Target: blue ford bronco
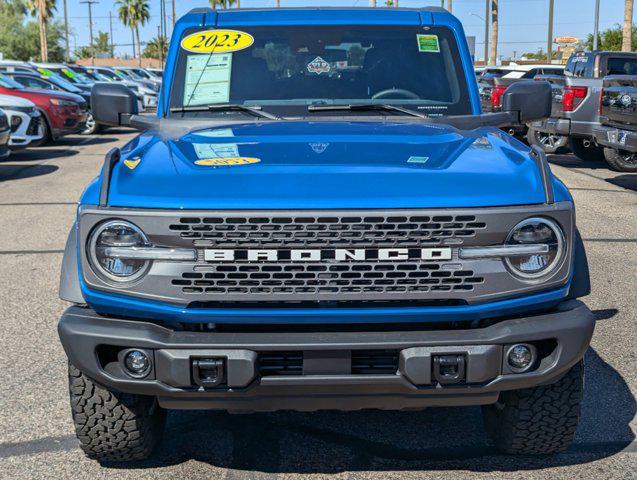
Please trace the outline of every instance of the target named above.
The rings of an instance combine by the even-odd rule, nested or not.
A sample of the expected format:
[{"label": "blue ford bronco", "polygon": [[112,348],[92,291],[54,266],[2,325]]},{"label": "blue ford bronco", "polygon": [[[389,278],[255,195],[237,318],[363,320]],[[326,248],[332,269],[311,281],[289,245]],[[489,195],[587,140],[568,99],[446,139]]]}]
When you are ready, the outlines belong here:
[{"label": "blue ford bronco", "polygon": [[68,358],[72,415],[81,447],[89,457],[102,461],[137,460],[149,456],[160,438],[168,409],[213,409],[237,412],[296,410],[422,409],[427,407],[481,405],[489,437],[503,453],[546,454],[568,449],[578,424],[583,384],[583,356],[593,335],[594,316],[579,299],[591,290],[586,257],[576,225],[573,200],[563,183],[552,175],[543,150],[531,149],[496,127],[513,123],[522,124],[549,117],[552,91],[548,82],[517,82],[504,93],[501,113],[482,113],[469,50],[460,21],[442,9],[307,9],[193,10],[177,22],[171,43],[156,117],[138,115],[135,94],[120,84],[97,84],[92,91],[93,113],[99,123],[130,126],[144,131],[122,148],[109,151],[100,175],[83,192],[63,260],[60,297],[73,303],[60,318],[59,334]]}]

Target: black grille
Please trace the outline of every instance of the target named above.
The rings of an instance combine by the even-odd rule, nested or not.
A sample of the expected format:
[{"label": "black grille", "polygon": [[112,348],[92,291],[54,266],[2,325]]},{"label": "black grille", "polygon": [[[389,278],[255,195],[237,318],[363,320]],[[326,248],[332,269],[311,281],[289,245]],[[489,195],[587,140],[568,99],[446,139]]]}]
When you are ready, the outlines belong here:
[{"label": "black grille", "polygon": [[[376,350],[353,350],[351,353],[351,374],[356,375],[393,375],[398,372],[399,350],[387,349],[378,349]],[[278,351],[274,352],[262,352],[258,354],[258,371],[260,376],[278,376],[303,375],[303,361],[304,357],[302,351]]]},{"label": "black grille", "polygon": [[32,117],[30,121],[29,125],[27,128],[26,134],[30,136],[34,136],[39,134],[39,130],[41,123],[41,117],[37,116],[39,117]]},{"label": "black grille", "polygon": [[263,247],[325,247],[419,247],[438,244],[444,240],[455,237],[460,239],[474,236],[478,230],[484,230],[486,226],[485,222],[476,221],[476,217],[471,215],[444,216],[393,216],[345,216],[233,217],[184,217],[169,226],[170,230],[177,232],[183,238],[192,238],[197,245],[203,246],[256,248]]},{"label": "black grille", "polygon": [[443,270],[440,264],[426,263],[417,260],[397,263],[387,262],[365,262],[330,264],[289,263],[285,264],[240,264],[228,265],[212,264],[206,267],[210,272],[184,272],[179,279],[172,279],[173,286],[181,287],[182,293],[215,295],[238,294],[334,294],[385,293],[415,293],[463,291],[471,291],[476,284],[482,283],[484,279],[475,275],[472,270],[459,270],[455,271]]},{"label": "black grille", "polygon": [[281,352],[268,352],[260,353],[258,357],[258,371],[261,376],[301,375],[303,374],[303,353],[299,351],[285,351]]},{"label": "black grille", "polygon": [[388,374],[396,374],[398,367],[399,350],[353,350],[351,356],[351,373],[361,375]]}]

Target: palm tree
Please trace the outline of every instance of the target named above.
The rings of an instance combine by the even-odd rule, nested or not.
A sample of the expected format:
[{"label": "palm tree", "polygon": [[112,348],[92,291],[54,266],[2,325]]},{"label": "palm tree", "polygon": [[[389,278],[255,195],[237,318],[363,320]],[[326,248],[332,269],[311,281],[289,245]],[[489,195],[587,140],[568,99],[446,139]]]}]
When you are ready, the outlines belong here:
[{"label": "palm tree", "polygon": [[118,16],[120,20],[123,24],[131,29],[132,36],[133,40],[132,49],[133,47],[133,59],[136,55],[135,42],[133,16],[133,4],[134,0],[117,0],[116,3],[119,7],[118,8]]},{"label": "palm tree", "polygon": [[[140,36],[139,35],[139,25],[143,26],[150,18],[150,10],[147,0],[117,0],[118,10],[118,15],[123,24],[131,29],[134,34],[134,38],[136,37],[138,48],[140,66],[142,61]],[[135,46],[133,43],[133,54],[135,57]]]},{"label": "palm tree", "polygon": [[48,19],[52,17],[53,13],[56,9],[56,0],[26,0],[25,4],[27,8],[32,16],[37,16],[38,20],[41,52],[41,60],[44,62],[48,61],[47,29]]},{"label": "palm tree", "polygon": [[632,51],[632,28],[633,8],[634,4],[633,0],[625,0],[625,12],[623,28],[622,47],[622,51],[627,52]]}]

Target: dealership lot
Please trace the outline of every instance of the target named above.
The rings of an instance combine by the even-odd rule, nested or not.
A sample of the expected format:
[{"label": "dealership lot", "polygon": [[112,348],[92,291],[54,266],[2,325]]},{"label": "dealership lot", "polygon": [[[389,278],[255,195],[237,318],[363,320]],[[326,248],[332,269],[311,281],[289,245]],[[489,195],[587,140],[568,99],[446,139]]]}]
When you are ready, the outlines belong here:
[{"label": "dealership lot", "polygon": [[588,251],[594,293],[585,300],[598,316],[597,329],[587,359],[586,395],[583,416],[575,445],[567,453],[548,458],[527,458],[499,456],[485,441],[479,408],[433,409],[422,412],[359,412],[279,413],[235,416],[208,412],[174,412],[169,416],[168,431],[155,460],[135,465],[102,467],[85,459],[79,450],[71,426],[66,379],[66,358],[57,339],[56,322],[66,304],[57,299],[59,268],[67,233],[73,220],[75,203],[85,185],[98,173],[106,151],[133,137],[129,131],[112,131],[99,137],[70,137],[52,146],[18,153],[0,165],[0,312],[3,330],[0,351],[0,478],[82,478],[86,477],[149,478],[416,478],[631,478],[636,478],[637,464],[636,422],[637,362],[637,308],[635,301],[637,278],[637,175],[611,173],[604,163],[584,163],[569,155],[552,157],[553,171],[568,185],[576,199],[578,223]]}]

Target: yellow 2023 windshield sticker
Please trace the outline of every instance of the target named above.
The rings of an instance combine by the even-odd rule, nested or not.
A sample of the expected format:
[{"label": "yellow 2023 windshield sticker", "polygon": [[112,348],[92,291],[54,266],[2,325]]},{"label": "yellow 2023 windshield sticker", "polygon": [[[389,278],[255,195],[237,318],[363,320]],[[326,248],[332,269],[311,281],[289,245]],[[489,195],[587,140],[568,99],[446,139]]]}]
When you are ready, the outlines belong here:
[{"label": "yellow 2023 windshield sticker", "polygon": [[200,159],[193,162],[197,165],[204,166],[232,166],[245,165],[252,164],[261,162],[259,158],[249,157],[227,157],[223,158],[218,158]]},{"label": "yellow 2023 windshield sticker", "polygon": [[200,31],[189,35],[182,39],[181,46],[184,50],[195,53],[222,53],[238,51],[250,47],[254,42],[254,37],[248,33],[240,31],[218,29],[220,30],[212,30]]}]

